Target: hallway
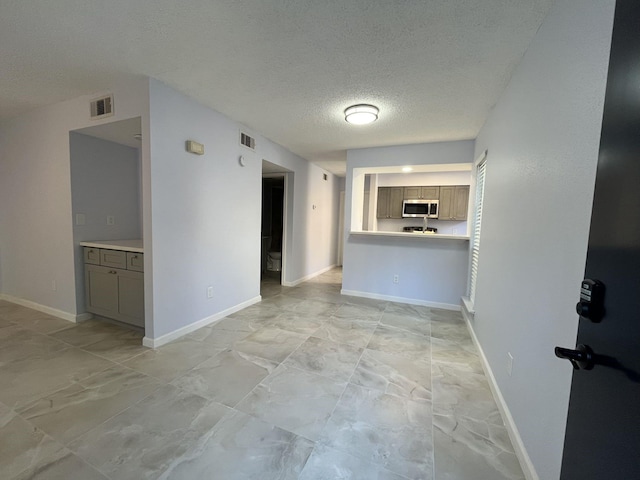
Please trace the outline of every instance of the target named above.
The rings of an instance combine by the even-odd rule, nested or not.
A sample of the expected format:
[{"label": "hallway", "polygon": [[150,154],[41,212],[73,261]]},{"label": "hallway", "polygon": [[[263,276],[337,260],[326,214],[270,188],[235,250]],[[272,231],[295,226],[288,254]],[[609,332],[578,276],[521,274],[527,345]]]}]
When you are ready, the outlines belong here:
[{"label": "hallway", "polygon": [[267,278],[262,285],[263,301],[154,351],[140,346],[141,334],[93,320],[76,325],[6,302],[0,302],[0,466],[4,478],[71,479],[198,479],[387,480],[420,479],[491,480],[524,478],[485,377],[476,351],[460,313],[340,295],[341,269],[335,269],[296,287],[283,287]]}]

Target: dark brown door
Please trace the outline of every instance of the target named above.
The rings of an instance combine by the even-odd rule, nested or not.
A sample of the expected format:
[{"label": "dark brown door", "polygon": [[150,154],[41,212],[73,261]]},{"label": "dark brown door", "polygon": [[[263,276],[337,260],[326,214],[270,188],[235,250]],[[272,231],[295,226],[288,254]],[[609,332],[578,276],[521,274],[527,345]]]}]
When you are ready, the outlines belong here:
[{"label": "dark brown door", "polygon": [[563,457],[561,480],[640,479],[640,3],[635,0],[617,0],[600,148],[585,274],[585,278],[602,282],[604,286],[604,315],[599,315],[596,296],[588,303],[590,285],[586,283],[577,341],[576,352],[559,352],[563,356],[572,356],[576,367],[573,376]]}]

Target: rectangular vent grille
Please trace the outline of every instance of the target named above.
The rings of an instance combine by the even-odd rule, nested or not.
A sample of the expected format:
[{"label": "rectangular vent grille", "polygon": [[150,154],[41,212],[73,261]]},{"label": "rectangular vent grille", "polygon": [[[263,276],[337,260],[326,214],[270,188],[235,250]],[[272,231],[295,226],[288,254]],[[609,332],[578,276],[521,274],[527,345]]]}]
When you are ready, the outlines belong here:
[{"label": "rectangular vent grille", "polygon": [[245,146],[253,150],[255,150],[255,139],[246,134],[241,132],[240,135],[240,143]]},{"label": "rectangular vent grille", "polygon": [[113,115],[113,95],[108,95],[110,96],[103,97],[93,101],[90,104],[90,114],[92,119],[96,119],[105,117]]}]

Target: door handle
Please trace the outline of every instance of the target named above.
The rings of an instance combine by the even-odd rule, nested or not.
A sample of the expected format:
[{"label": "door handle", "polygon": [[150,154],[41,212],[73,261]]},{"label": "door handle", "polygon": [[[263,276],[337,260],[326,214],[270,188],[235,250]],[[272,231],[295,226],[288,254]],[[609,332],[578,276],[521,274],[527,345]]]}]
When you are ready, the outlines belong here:
[{"label": "door handle", "polygon": [[559,358],[569,360],[575,370],[592,370],[595,364],[594,355],[593,351],[588,345],[579,344],[575,350],[559,347],[555,347],[555,355]]}]

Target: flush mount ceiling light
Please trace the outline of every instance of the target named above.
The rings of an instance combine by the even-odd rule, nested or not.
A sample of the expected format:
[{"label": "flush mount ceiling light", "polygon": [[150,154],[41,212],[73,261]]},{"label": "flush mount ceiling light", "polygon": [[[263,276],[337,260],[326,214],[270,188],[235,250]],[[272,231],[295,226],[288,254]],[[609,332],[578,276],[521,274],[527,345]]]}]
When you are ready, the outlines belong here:
[{"label": "flush mount ceiling light", "polygon": [[379,109],[373,105],[359,104],[360,105],[349,106],[344,112],[346,121],[351,124],[360,125],[368,124],[374,122],[378,117]]}]

